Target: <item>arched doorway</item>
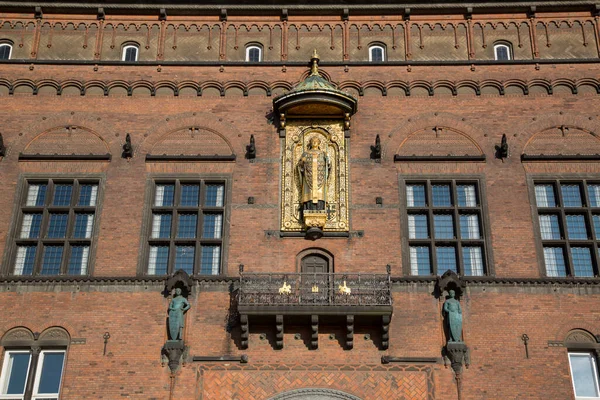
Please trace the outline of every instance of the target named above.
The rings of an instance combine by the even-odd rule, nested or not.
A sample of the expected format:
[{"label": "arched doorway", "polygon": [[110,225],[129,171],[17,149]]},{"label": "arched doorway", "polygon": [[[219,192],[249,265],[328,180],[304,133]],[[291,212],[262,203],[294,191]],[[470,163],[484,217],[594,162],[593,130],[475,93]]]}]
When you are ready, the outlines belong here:
[{"label": "arched doorway", "polygon": [[302,389],[298,389],[283,393],[277,395],[268,399],[269,400],[362,400],[355,396],[338,390],[318,388],[304,388]]},{"label": "arched doorway", "polygon": [[323,250],[315,248],[309,248],[311,249],[306,249],[297,255],[297,271],[303,273],[315,273],[319,274],[326,273],[333,273],[333,257],[330,253]]}]

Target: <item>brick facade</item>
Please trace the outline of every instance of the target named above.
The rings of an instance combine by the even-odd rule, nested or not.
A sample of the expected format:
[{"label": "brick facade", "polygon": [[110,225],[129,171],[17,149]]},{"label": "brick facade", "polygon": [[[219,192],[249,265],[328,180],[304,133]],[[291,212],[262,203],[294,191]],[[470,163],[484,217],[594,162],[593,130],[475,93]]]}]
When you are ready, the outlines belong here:
[{"label": "brick facade", "polygon": [[[436,276],[411,276],[406,233],[404,181],[428,179],[476,179],[481,189],[490,263],[483,277],[464,277],[463,334],[472,359],[460,378],[462,399],[574,399],[565,337],[575,328],[600,335],[600,282],[599,278],[551,278],[546,274],[532,186],[535,179],[600,180],[600,140],[600,72],[597,15],[582,7],[540,8],[533,15],[527,6],[467,12],[454,10],[406,14],[381,11],[381,15],[358,9],[348,17],[320,15],[310,8],[286,20],[270,10],[259,16],[243,7],[220,22],[218,12],[168,12],[166,21],[127,9],[99,20],[93,12],[46,9],[37,21],[31,9],[0,7],[0,38],[14,43],[12,60],[0,63],[1,132],[7,154],[0,158],[0,249],[2,260],[0,283],[0,336],[19,326],[38,333],[57,325],[70,334],[60,399],[268,399],[298,389],[330,389],[365,399],[457,399],[457,379],[441,355],[446,341],[442,316],[443,296],[436,292]],[[313,46],[319,49],[322,75],[358,99],[358,111],[351,119],[349,150],[350,226],[348,237],[326,237],[313,241],[280,235],[282,150],[272,99],[305,78]],[[220,276],[194,276],[183,339],[188,347],[182,366],[172,376],[161,349],[167,339],[166,318],[170,297],[165,291],[165,276],[147,275],[152,181],[159,179],[211,178],[227,181],[224,247]],[[248,349],[244,349],[236,300],[240,263],[248,273],[299,273],[298,254],[312,248],[332,255],[334,272],[384,274],[390,264],[394,310],[389,329],[389,348],[383,351],[381,323],[356,318],[353,349],[346,350],[346,326],[334,317],[320,317],[317,350],[312,350],[309,318],[284,316],[283,349],[278,349],[274,315],[249,325]],[[18,217],[27,180],[97,178],[99,193],[92,255],[86,276],[14,276],[15,248],[19,234]],[[151,160],[146,155],[235,155],[235,161]],[[119,63],[121,41],[140,42],[140,64]],[[493,42],[510,40],[517,62],[493,62]],[[243,64],[245,43],[263,44],[265,65]],[[387,61],[377,65],[366,62],[371,41],[386,45]],[[248,355],[248,362],[193,362],[193,356],[236,356]],[[426,160],[431,156],[481,156],[480,161]],[[495,157],[503,133],[508,139],[509,158]],[[381,161],[369,158],[377,134],[382,141]],[[133,158],[121,157],[126,134],[131,134]],[[244,157],[252,134],[258,151],[255,160]],[[402,363],[382,364],[381,356],[402,357]],[[521,155],[550,156],[546,161],[529,161]],[[423,158],[394,161],[394,155]],[[103,333],[110,332],[105,355]],[[529,336],[527,357],[522,334]],[[109,159],[84,158],[109,154]]]}]

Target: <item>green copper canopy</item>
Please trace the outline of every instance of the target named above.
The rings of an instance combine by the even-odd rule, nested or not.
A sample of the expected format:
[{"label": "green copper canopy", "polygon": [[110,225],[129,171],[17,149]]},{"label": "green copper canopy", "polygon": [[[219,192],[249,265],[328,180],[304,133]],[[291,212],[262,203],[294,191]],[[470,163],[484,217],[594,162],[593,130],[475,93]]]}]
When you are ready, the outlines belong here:
[{"label": "green copper canopy", "polygon": [[351,115],[357,111],[357,100],[350,95],[336,88],[336,86],[328,81],[320,75],[318,66],[319,58],[315,50],[311,59],[312,66],[310,75],[304,80],[294,87],[291,91],[276,97],[273,101],[275,112],[280,113],[285,112],[292,115],[337,116],[344,116],[347,112]]}]

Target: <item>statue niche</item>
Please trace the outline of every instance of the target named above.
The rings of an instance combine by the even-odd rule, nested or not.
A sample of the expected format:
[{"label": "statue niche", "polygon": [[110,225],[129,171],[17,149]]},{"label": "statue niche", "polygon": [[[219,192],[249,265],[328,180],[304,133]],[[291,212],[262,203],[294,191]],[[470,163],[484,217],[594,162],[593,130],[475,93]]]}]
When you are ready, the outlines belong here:
[{"label": "statue niche", "polygon": [[289,138],[287,156],[285,162],[284,187],[283,230],[307,230],[307,237],[315,239],[321,236],[323,231],[332,230],[345,230],[347,214],[346,199],[346,166],[343,162],[346,158],[343,153],[344,149],[344,137],[338,124],[329,125],[325,124],[317,127],[303,125],[303,121],[295,121],[287,128],[294,133]]}]

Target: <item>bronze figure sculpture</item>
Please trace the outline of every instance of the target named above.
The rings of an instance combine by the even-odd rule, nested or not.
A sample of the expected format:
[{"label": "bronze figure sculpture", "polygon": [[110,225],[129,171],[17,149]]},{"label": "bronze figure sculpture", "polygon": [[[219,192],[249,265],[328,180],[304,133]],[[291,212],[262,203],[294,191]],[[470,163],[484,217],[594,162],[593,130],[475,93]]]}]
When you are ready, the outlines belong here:
[{"label": "bronze figure sculpture", "polygon": [[301,199],[303,206],[303,210],[325,210],[326,206],[326,194],[327,184],[330,167],[330,161],[326,152],[320,149],[321,141],[318,137],[311,137],[309,144],[309,149],[303,153],[298,163],[297,168],[302,180]]},{"label": "bronze figure sculpture", "polygon": [[184,313],[190,309],[190,305],[186,298],[182,296],[182,292],[180,288],[176,288],[174,291],[174,296],[168,308],[168,323],[170,340],[182,340],[184,323]]},{"label": "bronze figure sculpture", "polygon": [[443,306],[443,312],[446,317],[447,324],[449,333],[449,337],[448,342],[462,342],[462,312],[461,307],[459,301],[455,297],[455,290],[449,290],[449,298],[445,302]]}]

